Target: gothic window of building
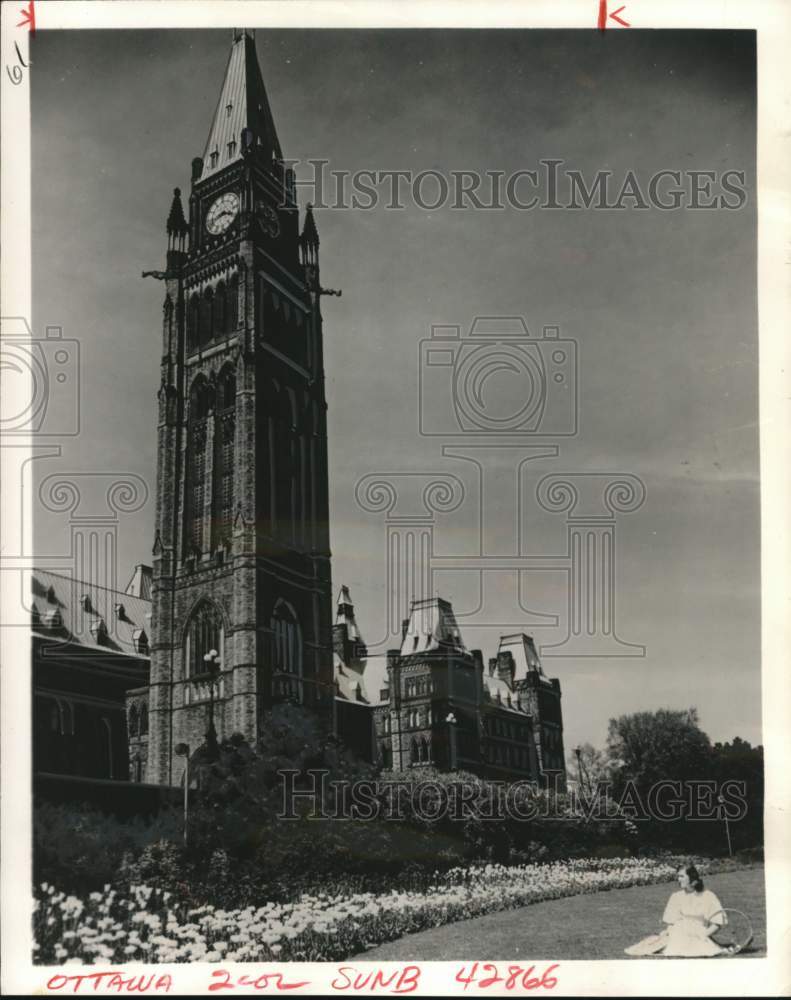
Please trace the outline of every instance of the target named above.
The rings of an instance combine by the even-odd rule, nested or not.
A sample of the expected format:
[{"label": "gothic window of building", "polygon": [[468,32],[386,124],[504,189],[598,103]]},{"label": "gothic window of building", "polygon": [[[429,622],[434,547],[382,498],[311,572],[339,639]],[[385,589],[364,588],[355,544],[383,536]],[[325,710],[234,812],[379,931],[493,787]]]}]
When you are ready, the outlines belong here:
[{"label": "gothic window of building", "polygon": [[431,759],[430,746],[430,741],[425,737],[423,737],[420,742],[420,760],[426,763],[429,763]]},{"label": "gothic window of building", "polygon": [[207,420],[209,409],[209,389],[204,379],[200,376],[193,384],[190,396],[188,432],[187,483],[186,508],[185,555],[195,552],[201,553],[204,549],[204,519],[206,460]]},{"label": "gothic window of building", "polygon": [[[204,601],[193,612],[186,630],[185,639],[185,660],[188,678],[205,673],[207,669],[205,658],[213,649],[217,652],[221,670],[223,665],[223,643],[224,633],[222,619],[219,609],[208,601]],[[146,731],[147,729],[147,711],[146,713]],[[141,734],[143,728],[141,723]]]},{"label": "gothic window of building", "polygon": [[381,749],[382,765],[384,769],[390,769],[392,766],[392,748],[388,742],[382,742]]},{"label": "gothic window of building", "polygon": [[221,281],[218,285],[213,297],[212,324],[212,336],[215,337],[225,333],[227,326],[227,295],[225,283]]},{"label": "gothic window of building", "polygon": [[419,761],[419,749],[417,740],[413,738],[410,743],[410,764],[417,764]]},{"label": "gothic window of building", "polygon": [[276,695],[302,701],[302,634],[295,610],[286,601],[280,600],[276,604],[270,623],[272,632],[274,689]]},{"label": "gothic window of building", "polygon": [[222,372],[218,382],[215,413],[213,474],[214,478],[212,504],[213,546],[230,541],[232,527],[234,498],[233,492],[236,382],[234,373],[229,367]]},{"label": "gothic window of building", "polygon": [[383,730],[385,734],[391,734],[391,721],[389,715],[385,715],[383,722]]},{"label": "gothic window of building", "polygon": [[239,282],[238,275],[234,274],[229,283],[228,295],[227,324],[226,332],[232,333],[236,331],[238,324],[238,319],[239,313],[238,309],[239,289]]},{"label": "gothic window of building", "polygon": [[205,346],[209,344],[212,338],[213,300],[213,292],[211,287],[207,286],[202,295],[200,300],[199,313],[199,323],[198,338],[200,346]]},{"label": "gothic window of building", "polygon": [[199,341],[200,301],[199,295],[195,292],[190,298],[187,310],[187,338],[188,352],[192,352],[197,348]]},{"label": "gothic window of building", "polygon": [[148,735],[149,729],[149,718],[147,705],[143,704],[140,713],[140,735],[144,736]]}]

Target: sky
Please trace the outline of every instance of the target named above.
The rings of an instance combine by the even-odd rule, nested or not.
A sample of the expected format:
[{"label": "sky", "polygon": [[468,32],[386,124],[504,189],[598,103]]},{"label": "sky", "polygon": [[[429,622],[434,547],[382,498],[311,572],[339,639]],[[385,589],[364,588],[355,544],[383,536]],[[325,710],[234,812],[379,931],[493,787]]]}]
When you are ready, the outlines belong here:
[{"label": "sky", "polygon": [[[746,202],[740,210],[423,210],[408,199],[403,210],[317,209],[323,286],[344,292],[323,300],[328,411],[333,588],[349,585],[362,632],[379,651],[386,636],[387,583],[384,515],[360,509],[354,487],[371,473],[419,473],[399,482],[428,483],[433,474],[459,477],[466,494],[456,511],[435,515],[434,548],[439,556],[564,553],[566,518],[537,504],[535,486],[548,473],[630,473],[644,484],[647,498],[638,511],[617,517],[615,571],[617,630],[622,641],[646,646],[642,658],[546,657],[545,670],[562,681],[566,745],[604,742],[609,718],[627,712],[694,705],[710,738],[760,740],[760,553],[757,371],[754,36],[749,32],[571,31],[348,31],[292,29],[256,32],[259,58],[282,148],[305,181],[310,158],[328,160],[328,170],[502,171],[507,175],[555,158],[590,181],[599,170],[611,170],[617,186],[630,169],[644,188],[657,170],[745,171]],[[80,434],[61,440],[62,456],[38,461],[39,473],[135,473],[149,485],[150,499],[139,511],[119,516],[119,583],[122,587],[136,563],[152,561],[162,286],[139,273],[164,266],[165,222],[174,186],[189,190],[190,160],[203,152],[231,42],[230,31],[38,31],[32,41],[33,297],[35,332],[56,324],[80,345]],[[534,338],[548,325],[578,344],[579,425],[576,436],[540,439],[558,445],[558,456],[531,459],[516,478],[514,454],[527,457],[530,436],[508,438],[518,447],[477,449],[485,471],[484,502],[478,504],[475,466],[442,450],[463,440],[420,433],[419,345],[437,324],[470,328],[475,316],[523,316]],[[566,582],[562,573],[486,573],[485,590],[460,557],[461,568],[437,573],[433,589],[452,601],[466,644],[494,656],[499,632],[525,629],[543,646],[562,641],[566,619]],[[36,550],[43,561],[68,549],[69,519],[36,509]],[[502,371],[486,389],[504,414],[524,385]],[[423,410],[430,429],[453,417],[438,387]],[[555,629],[513,609],[519,582],[525,607],[561,618]]]}]

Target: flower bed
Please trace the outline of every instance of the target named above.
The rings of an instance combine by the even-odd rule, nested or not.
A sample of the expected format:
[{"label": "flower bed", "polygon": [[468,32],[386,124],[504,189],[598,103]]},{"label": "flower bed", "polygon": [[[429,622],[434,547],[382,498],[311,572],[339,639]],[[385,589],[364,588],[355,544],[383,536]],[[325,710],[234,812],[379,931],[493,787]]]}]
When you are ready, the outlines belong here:
[{"label": "flower bed", "polygon": [[36,962],[58,965],[73,959],[85,963],[99,962],[292,961],[335,961],[413,932],[467,918],[550,899],[617,888],[671,881],[682,859],[666,858],[661,861],[642,859],[575,860],[542,865],[505,866],[490,864],[455,868],[436,878],[423,892],[362,893],[344,896],[305,894],[292,903],[223,911],[207,905],[191,909],[174,901],[172,895],[135,885],[125,896],[106,886],[103,893],[94,892],[86,899],[68,896],[45,884],[41,886],[34,913]]}]

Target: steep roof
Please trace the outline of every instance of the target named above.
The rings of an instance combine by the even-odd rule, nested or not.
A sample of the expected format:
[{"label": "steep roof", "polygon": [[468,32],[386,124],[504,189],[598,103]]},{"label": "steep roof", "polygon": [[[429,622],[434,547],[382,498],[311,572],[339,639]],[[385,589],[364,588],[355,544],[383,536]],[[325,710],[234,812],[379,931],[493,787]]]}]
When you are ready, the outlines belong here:
[{"label": "steep roof", "polygon": [[144,634],[149,643],[151,639],[150,615],[152,602],[136,595],[112,590],[43,570],[33,569],[31,573],[32,581],[32,630],[34,634],[47,637],[62,636],[79,645],[132,656],[138,659],[148,659],[148,652],[139,652],[140,640]]},{"label": "steep roof", "polygon": [[147,601],[151,601],[152,567],[144,564],[137,564],[131,578],[123,593],[141,598]]},{"label": "steep roof", "polygon": [[489,675],[484,671],[483,682],[484,690],[491,701],[501,708],[524,714],[529,714],[527,699],[515,692],[505,680],[495,675]]},{"label": "steep roof", "polygon": [[[354,660],[349,664],[344,664],[337,653],[334,657],[334,676],[338,686],[337,696],[349,701],[362,701],[367,704],[373,705],[382,703],[381,692],[388,686],[387,661],[385,656],[372,656]],[[356,695],[359,684],[360,698]]]},{"label": "steep roof", "polygon": [[[266,160],[281,159],[282,154],[258,61],[253,36],[246,30],[239,30],[235,33],[216,109],[203,154],[203,168],[200,179],[206,179],[242,157],[242,131],[246,128],[252,130],[255,144],[263,146],[266,152]],[[216,163],[212,164],[212,155],[217,152]]]},{"label": "steep roof", "polygon": [[355,619],[354,606],[352,602],[349,590],[346,585],[342,585],[337,600],[335,625],[346,625],[349,639],[355,641],[362,642],[362,637]]},{"label": "steep roof", "polygon": [[438,597],[412,601],[406,632],[403,638],[400,652],[402,656],[433,651],[444,648],[460,652],[467,652],[450,603]]},{"label": "steep roof", "polygon": [[515,666],[514,679],[516,681],[526,678],[529,673],[539,673],[543,678],[544,674],[538,654],[532,637],[522,633],[505,635],[500,638],[498,652],[510,651],[513,657]]}]

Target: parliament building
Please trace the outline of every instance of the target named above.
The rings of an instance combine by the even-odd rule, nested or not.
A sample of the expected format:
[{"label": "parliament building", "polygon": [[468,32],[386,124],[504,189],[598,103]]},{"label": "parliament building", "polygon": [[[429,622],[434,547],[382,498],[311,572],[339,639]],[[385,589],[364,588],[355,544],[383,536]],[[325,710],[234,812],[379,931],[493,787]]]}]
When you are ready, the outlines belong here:
[{"label": "parliament building", "polygon": [[203,155],[192,160],[189,195],[175,189],[167,220],[166,270],[152,273],[163,284],[161,374],[158,396],[156,507],[152,566],[138,566],[124,593],[101,591],[85,582],[34,572],[34,672],[36,769],[42,771],[176,786],[183,778],[185,752],[238,733],[253,744],[261,733],[266,711],[276,701],[291,700],[322,716],[346,744],[387,771],[431,766],[512,780],[542,780],[549,771],[564,773],[560,682],[545,677],[533,640],[525,634],[503,635],[494,657],[466,649],[450,603],[426,596],[406,608],[400,646],[383,656],[369,656],[357,624],[349,591],[343,586],[332,612],[327,434],[318,233],[310,206],[300,215],[293,172],[284,163],[251,32],[236,30]]}]

